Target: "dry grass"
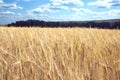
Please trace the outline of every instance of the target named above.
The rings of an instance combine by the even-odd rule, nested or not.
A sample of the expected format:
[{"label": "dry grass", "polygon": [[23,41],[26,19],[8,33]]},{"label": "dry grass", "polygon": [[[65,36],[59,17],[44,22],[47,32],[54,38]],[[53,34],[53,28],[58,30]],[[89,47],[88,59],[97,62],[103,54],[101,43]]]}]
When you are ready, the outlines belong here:
[{"label": "dry grass", "polygon": [[120,30],[110,30],[94,29],[90,29],[82,28],[84,29],[76,28],[52,28],[54,29],[48,28],[7,28],[1,27],[0,30],[0,80],[120,80]]}]

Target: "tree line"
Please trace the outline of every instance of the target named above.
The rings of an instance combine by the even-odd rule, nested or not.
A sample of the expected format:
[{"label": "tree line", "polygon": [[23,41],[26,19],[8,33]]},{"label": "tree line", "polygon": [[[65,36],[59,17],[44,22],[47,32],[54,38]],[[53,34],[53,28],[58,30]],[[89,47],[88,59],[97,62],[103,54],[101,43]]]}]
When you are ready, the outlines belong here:
[{"label": "tree line", "polygon": [[56,22],[44,21],[40,20],[42,21],[38,20],[34,20],[30,19],[31,20],[21,21],[17,21],[14,23],[9,24],[6,26],[11,27],[11,26],[20,27],[34,27],[32,26],[37,27],[80,27],[93,28],[97,28],[112,29],[120,29],[120,19],[116,20],[111,21],[113,20],[108,21],[110,20],[106,21],[108,20],[100,21],[66,21]]}]

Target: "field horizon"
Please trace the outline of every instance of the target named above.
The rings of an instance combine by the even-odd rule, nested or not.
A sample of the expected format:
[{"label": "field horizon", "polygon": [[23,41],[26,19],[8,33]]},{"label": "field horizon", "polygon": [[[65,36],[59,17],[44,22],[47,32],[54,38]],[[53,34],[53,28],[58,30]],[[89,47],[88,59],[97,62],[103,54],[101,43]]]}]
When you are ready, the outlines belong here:
[{"label": "field horizon", "polygon": [[0,27],[0,80],[120,80],[120,30],[115,30],[91,28],[41,28],[33,27],[29,28],[25,27],[16,27],[18,28],[12,27]]}]

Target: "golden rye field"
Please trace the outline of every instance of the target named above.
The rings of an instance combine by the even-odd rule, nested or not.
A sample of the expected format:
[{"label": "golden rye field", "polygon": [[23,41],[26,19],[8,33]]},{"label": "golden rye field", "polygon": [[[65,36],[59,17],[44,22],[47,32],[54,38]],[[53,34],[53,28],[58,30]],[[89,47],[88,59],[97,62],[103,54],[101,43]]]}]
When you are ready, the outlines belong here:
[{"label": "golden rye field", "polygon": [[9,28],[1,27],[0,30],[0,80],[120,80],[120,30],[108,30],[98,29],[76,28]]}]

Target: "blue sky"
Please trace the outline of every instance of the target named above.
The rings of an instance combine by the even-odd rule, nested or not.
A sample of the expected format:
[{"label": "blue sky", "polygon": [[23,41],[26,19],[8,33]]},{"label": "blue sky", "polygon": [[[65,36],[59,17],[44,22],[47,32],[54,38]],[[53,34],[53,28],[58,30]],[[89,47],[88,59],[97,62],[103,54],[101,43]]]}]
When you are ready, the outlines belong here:
[{"label": "blue sky", "polygon": [[119,19],[120,17],[120,0],[0,0],[0,24],[6,24],[17,21],[18,20],[36,19],[40,20],[51,21],[78,21],[91,20],[95,20],[112,19]]}]

